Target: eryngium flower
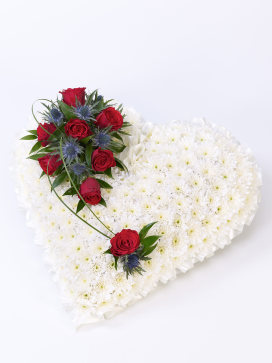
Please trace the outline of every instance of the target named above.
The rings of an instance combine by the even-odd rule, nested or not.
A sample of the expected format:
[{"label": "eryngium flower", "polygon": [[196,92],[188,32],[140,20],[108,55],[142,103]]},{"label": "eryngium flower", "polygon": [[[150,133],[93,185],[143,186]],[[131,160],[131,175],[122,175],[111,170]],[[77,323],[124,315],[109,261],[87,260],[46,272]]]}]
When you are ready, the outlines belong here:
[{"label": "eryngium flower", "polygon": [[130,271],[139,266],[140,263],[138,255],[134,254],[132,254],[127,257],[126,265]]},{"label": "eryngium flower", "polygon": [[78,163],[75,163],[70,166],[71,171],[77,176],[81,176],[86,170],[86,166],[82,164]]},{"label": "eryngium flower", "polygon": [[60,125],[61,123],[63,118],[63,114],[56,108],[52,108],[50,111],[49,121],[55,123],[56,125]]},{"label": "eryngium flower", "polygon": [[80,105],[75,108],[74,109],[74,113],[79,119],[84,120],[89,120],[92,114],[90,107],[86,105]]},{"label": "eryngium flower", "polygon": [[65,141],[64,142],[62,146],[63,155],[67,162],[70,163],[76,159],[80,154],[83,150],[83,149],[78,142],[75,139],[71,138],[70,138]]},{"label": "eryngium flower", "polygon": [[93,140],[95,146],[100,147],[103,149],[107,148],[108,147],[111,140],[111,139],[110,135],[103,131],[99,131],[95,136]]}]

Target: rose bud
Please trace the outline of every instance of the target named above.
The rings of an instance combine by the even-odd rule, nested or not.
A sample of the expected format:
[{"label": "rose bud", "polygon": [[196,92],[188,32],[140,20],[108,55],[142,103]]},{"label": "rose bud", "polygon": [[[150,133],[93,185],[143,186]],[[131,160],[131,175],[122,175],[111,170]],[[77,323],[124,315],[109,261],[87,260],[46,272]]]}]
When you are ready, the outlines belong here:
[{"label": "rose bud", "polygon": [[[59,155],[56,155],[48,154],[38,159],[38,161],[42,169],[46,174],[51,175],[57,170],[59,166],[63,164],[62,160],[61,160]],[[48,173],[47,171],[48,168]]]},{"label": "rose bud", "polygon": [[128,229],[123,229],[122,231],[118,233],[110,240],[111,246],[110,250],[113,255],[116,256],[121,256],[130,254],[134,252],[139,248],[140,244],[140,240],[138,232],[134,230]]},{"label": "rose bud", "polygon": [[98,171],[102,171],[102,172],[108,169],[108,168],[116,166],[116,164],[112,151],[108,150],[104,150],[99,147],[99,148],[94,151],[93,151],[91,159],[92,165],[93,170]]},{"label": "rose bud", "polygon": [[82,197],[86,203],[93,205],[95,205],[99,203],[101,199],[101,194],[100,185],[96,179],[89,177],[83,182],[80,186],[79,192]]},{"label": "rose bud", "polygon": [[79,139],[79,140],[91,135],[93,133],[92,132],[86,121],[78,119],[71,119],[65,126],[65,133],[71,137]]},{"label": "rose bud", "polygon": [[59,92],[62,94],[63,98],[63,102],[70,106],[77,107],[76,100],[82,105],[86,104],[85,103],[85,87],[81,88],[69,88]]},{"label": "rose bud", "polygon": [[[48,141],[47,141],[51,135],[49,134],[53,134],[56,129],[56,126],[52,123],[45,123],[38,126],[37,131],[38,141],[40,141],[42,146],[44,147],[48,145]],[[50,133],[48,133],[44,130],[46,130]]]},{"label": "rose bud", "polygon": [[113,107],[109,107],[105,109],[100,113],[97,115],[95,124],[100,128],[105,128],[111,126],[111,130],[117,130],[122,127],[123,123],[123,118],[120,112],[118,111]]}]

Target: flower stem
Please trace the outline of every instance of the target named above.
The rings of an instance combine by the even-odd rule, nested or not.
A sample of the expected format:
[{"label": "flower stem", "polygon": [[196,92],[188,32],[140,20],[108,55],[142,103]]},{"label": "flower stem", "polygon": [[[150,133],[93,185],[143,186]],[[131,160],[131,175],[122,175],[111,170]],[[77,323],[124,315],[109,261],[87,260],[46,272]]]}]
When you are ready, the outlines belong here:
[{"label": "flower stem", "polygon": [[62,143],[62,138],[61,136],[60,143],[60,155],[62,160],[67,174],[70,181],[70,182],[74,188],[78,195],[85,205],[97,220],[110,232],[114,235],[115,235],[100,219],[92,210],[89,206],[85,201],[79,191],[71,177],[70,173],[69,172],[65,161],[63,156]]},{"label": "flower stem", "polygon": [[85,220],[82,218],[71,209],[61,198],[58,194],[53,187],[52,183],[48,174],[48,164],[47,166],[47,176],[51,187],[57,197],[64,206],[73,214],[77,217],[83,222],[93,229],[97,232],[109,239],[111,238],[105,234],[90,224]]}]

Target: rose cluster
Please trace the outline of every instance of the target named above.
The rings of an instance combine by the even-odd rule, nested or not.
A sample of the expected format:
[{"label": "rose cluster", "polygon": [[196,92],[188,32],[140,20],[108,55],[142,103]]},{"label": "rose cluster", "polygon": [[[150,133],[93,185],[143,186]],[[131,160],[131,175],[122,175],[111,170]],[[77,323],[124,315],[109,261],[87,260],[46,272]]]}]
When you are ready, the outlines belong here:
[{"label": "rose cluster", "polygon": [[37,139],[30,152],[30,159],[37,160],[43,171],[42,175],[46,174],[55,177],[53,188],[71,177],[73,182],[65,194],[72,195],[79,193],[86,203],[93,205],[100,203],[106,205],[101,195],[101,188],[111,188],[110,184],[97,178],[99,174],[111,177],[111,168],[116,167],[125,170],[124,164],[115,156],[126,148],[122,136],[129,134],[123,129],[131,125],[124,121],[124,114],[122,114],[122,106],[115,107],[96,91],[87,94],[85,88],[69,88],[60,92],[63,100],[52,101],[48,104],[43,104],[46,109],[42,113],[43,121],[38,123],[37,130],[30,130],[28,135],[22,139],[28,140]]}]

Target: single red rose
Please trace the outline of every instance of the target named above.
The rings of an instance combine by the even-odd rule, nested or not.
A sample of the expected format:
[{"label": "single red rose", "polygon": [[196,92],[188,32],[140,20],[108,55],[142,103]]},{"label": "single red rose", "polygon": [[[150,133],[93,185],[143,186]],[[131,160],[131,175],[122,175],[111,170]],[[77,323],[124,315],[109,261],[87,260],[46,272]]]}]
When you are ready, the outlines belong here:
[{"label": "single red rose", "polygon": [[123,230],[115,235],[110,241],[110,242],[112,246],[110,250],[113,255],[116,256],[121,256],[125,255],[130,254],[137,250],[140,245],[140,238],[138,232],[134,230],[128,229],[123,229]]},{"label": "single red rose", "polygon": [[123,123],[123,118],[120,112],[118,111],[113,107],[109,107],[105,109],[100,113],[98,115],[96,118],[96,122],[95,123],[98,127],[102,128],[106,128],[107,127],[112,126],[111,130],[117,130],[122,127]]},{"label": "single red rose", "polygon": [[[40,141],[42,146],[44,147],[48,145],[48,141],[47,141],[49,138],[51,136],[49,135],[54,133],[56,129],[56,126],[52,123],[45,123],[38,126],[37,131],[38,141]],[[50,133],[48,133],[44,130],[46,130]]]},{"label": "single red rose", "polygon": [[79,193],[83,198],[85,202],[89,204],[94,205],[98,204],[101,200],[101,194],[100,185],[96,179],[89,177],[80,185]]},{"label": "single red rose", "polygon": [[82,105],[86,104],[85,103],[85,87],[81,88],[69,88],[65,90],[58,92],[62,94],[63,98],[63,102],[70,106],[72,106],[76,107],[76,100]]},{"label": "single red rose", "polygon": [[59,166],[63,164],[62,160],[60,159],[60,155],[56,155],[48,154],[38,159],[38,161],[43,171],[47,174],[47,168],[48,170],[48,175],[52,175],[57,169]]},{"label": "single red rose", "polygon": [[112,151],[108,150],[104,150],[99,147],[99,148],[94,151],[93,151],[91,159],[92,163],[92,166],[93,170],[98,171],[104,171],[111,167],[117,166],[116,165],[116,164]]},{"label": "single red rose", "polygon": [[71,137],[79,139],[79,140],[91,135],[93,133],[92,132],[86,121],[78,119],[71,119],[65,126],[65,133]]}]

